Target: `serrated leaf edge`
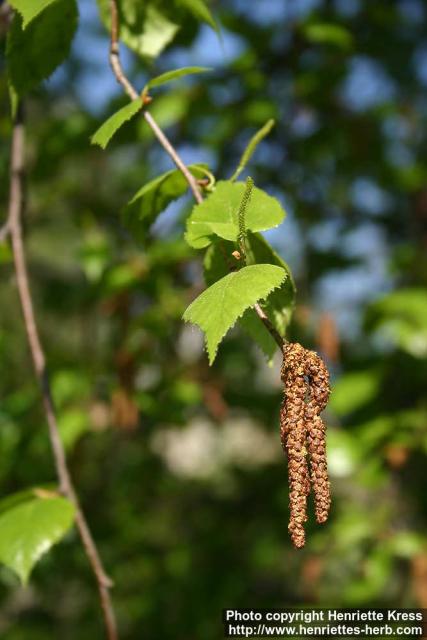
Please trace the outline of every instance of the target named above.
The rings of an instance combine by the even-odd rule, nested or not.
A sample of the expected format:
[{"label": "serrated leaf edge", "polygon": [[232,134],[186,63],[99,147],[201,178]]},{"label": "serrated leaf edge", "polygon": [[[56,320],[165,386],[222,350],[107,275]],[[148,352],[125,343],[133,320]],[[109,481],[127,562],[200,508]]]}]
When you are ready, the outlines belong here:
[{"label": "serrated leaf edge", "polygon": [[[211,358],[207,342],[206,334],[202,327],[196,323],[186,318],[186,313],[190,310],[192,306],[200,296],[198,296],[187,308],[182,316],[184,321],[190,324],[197,326],[205,334],[204,347],[208,355],[210,367],[213,363],[217,354],[219,346],[225,336],[236,324],[243,315],[247,309],[248,309],[254,306],[250,305],[243,310],[235,319],[232,325],[229,326],[222,335],[218,341]],[[267,293],[262,297],[257,299],[254,303],[264,300],[276,289],[280,288],[283,284],[287,277],[289,277],[286,271],[283,267],[278,267],[278,265],[268,265],[271,266],[276,266],[284,271],[284,276],[280,283],[271,287]],[[259,264],[258,266],[264,266],[264,264]],[[216,281],[220,283],[220,280]]]},{"label": "serrated leaf edge", "polygon": [[[134,100],[129,101],[129,102],[118,110],[113,113],[109,118],[102,123],[90,138],[90,144],[100,146],[104,151],[111,140],[116,134],[123,125],[133,119],[143,108],[143,103],[142,98],[139,97]],[[121,123],[113,132],[109,137],[107,141],[103,144],[96,140],[94,140],[101,130],[107,125],[109,121],[114,119],[117,115],[119,113],[131,105],[135,104],[135,108],[137,106],[136,103],[140,103],[140,108],[133,112],[124,120]]]},{"label": "serrated leaf edge", "polygon": [[56,0],[51,0],[47,5],[43,7],[35,14],[29,19],[27,21],[24,14],[21,9],[20,9],[12,2],[10,2],[11,5],[13,9],[16,13],[18,13],[21,18],[22,22],[22,29],[25,30],[30,23],[40,15],[53,4]]}]

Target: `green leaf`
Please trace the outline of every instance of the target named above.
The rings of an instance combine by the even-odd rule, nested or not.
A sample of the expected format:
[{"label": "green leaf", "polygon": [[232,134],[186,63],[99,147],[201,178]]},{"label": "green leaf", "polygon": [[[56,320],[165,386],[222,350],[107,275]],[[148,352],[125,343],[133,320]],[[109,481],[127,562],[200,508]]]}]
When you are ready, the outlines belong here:
[{"label": "green leaf", "polygon": [[[213,240],[212,236],[216,235],[227,240],[236,241],[239,233],[238,218],[239,210],[245,189],[245,183],[233,183],[229,181],[220,181],[213,192],[200,204],[195,206],[192,213],[187,222],[186,240],[193,248],[202,248],[208,246]],[[250,231],[260,231],[278,226],[283,220],[286,214],[277,200],[258,188],[254,188],[245,215],[246,229]]]},{"label": "green leaf", "polygon": [[427,290],[413,287],[399,290],[391,293],[372,305],[368,310],[365,324],[366,328],[380,332],[382,336],[413,356],[417,358],[427,358]]},{"label": "green leaf", "polygon": [[52,493],[56,490],[56,485],[52,483],[46,483],[44,484],[22,490],[9,495],[0,500],[0,514],[1,514],[18,505],[33,499],[41,495]]},{"label": "green leaf", "polygon": [[[173,39],[179,29],[173,18],[173,12],[167,2],[146,3],[139,0],[122,0],[119,5],[120,19],[120,40],[136,53],[144,58],[155,59]],[[111,18],[109,4],[109,0],[98,0],[98,4],[101,18],[108,31],[110,31]]]},{"label": "green leaf", "polygon": [[173,39],[180,27],[170,20],[167,16],[152,5],[148,5],[142,31],[140,32],[129,29],[122,32],[122,41],[141,56],[151,58],[156,58]]},{"label": "green leaf", "polygon": [[9,495],[4,498],[0,500],[0,515],[9,510],[21,504],[30,500],[34,499],[36,494],[34,493],[35,489],[33,486],[32,488],[19,491]]},{"label": "green leaf", "polygon": [[158,76],[151,79],[147,84],[147,88],[157,87],[185,76],[194,74],[207,72],[213,69],[206,67],[191,66],[193,67],[185,67],[170,71],[164,73]]},{"label": "green leaf", "polygon": [[185,321],[198,325],[205,333],[210,365],[214,361],[219,343],[228,331],[247,308],[252,306],[258,301],[267,297],[275,288],[279,287],[286,277],[286,272],[281,268],[273,265],[264,264],[245,267],[238,271],[227,275],[203,292],[186,310],[183,317]]},{"label": "green leaf", "polygon": [[91,143],[98,145],[105,149],[112,137],[125,122],[130,120],[134,116],[142,109],[143,103],[141,98],[132,101],[114,114],[106,121],[102,124],[100,128],[95,132],[91,138]]},{"label": "green leaf", "polygon": [[347,50],[351,48],[353,41],[353,37],[350,31],[340,25],[331,23],[313,23],[305,25],[303,29],[305,37],[311,42],[317,44],[324,44],[333,45],[345,50]]},{"label": "green leaf", "polygon": [[249,233],[246,242],[246,259],[248,264],[267,263],[277,265],[285,270],[287,277],[281,288],[273,292],[263,307],[271,321],[281,336],[284,337],[292,316],[295,303],[296,289],[292,274],[288,265],[273,249],[261,234],[253,234]]},{"label": "green leaf", "polygon": [[334,384],[334,388],[330,403],[330,408],[339,415],[345,415],[358,410],[376,398],[381,384],[380,372],[376,370],[364,370],[348,373],[339,379]]},{"label": "green leaf", "polygon": [[7,43],[6,47],[9,83],[18,96],[22,96],[37,87],[44,79],[48,78],[59,65],[67,58],[72,40],[77,27],[78,17],[77,5],[75,0],[55,0],[33,19],[26,29],[22,29],[22,19],[19,14],[15,14],[7,36]]},{"label": "green leaf", "polygon": [[360,450],[357,445],[357,440],[349,433],[340,429],[332,429],[328,431],[328,467],[332,477],[345,477],[355,473],[357,466],[360,461]]},{"label": "green leaf", "polygon": [[184,7],[194,15],[198,19],[205,22],[211,26],[215,31],[218,31],[218,27],[209,9],[203,0],[178,0],[178,4]]},{"label": "green leaf", "polygon": [[[247,264],[271,264],[281,267],[286,271],[287,277],[279,288],[274,290],[261,306],[280,335],[284,338],[294,309],[296,289],[289,266],[282,259],[272,248],[262,235],[258,234],[248,233],[245,242]],[[206,252],[204,262],[204,273],[206,284],[209,286],[224,276],[231,270],[239,267],[239,261],[234,258],[232,254],[236,247],[233,243],[220,240],[211,245]],[[277,350],[277,344],[260,321],[254,309],[247,309],[238,322],[243,329],[258,345],[270,361]]]},{"label": "green leaf", "polygon": [[[239,320],[239,324],[244,331],[258,346],[265,355],[268,362],[271,362],[278,348],[277,344],[271,335],[261,321],[254,309],[247,309]],[[277,292],[279,290],[274,290],[271,295]]]},{"label": "green leaf", "polygon": [[23,28],[25,29],[28,24],[32,20],[48,6],[57,0],[9,0],[9,4],[17,11],[20,13],[23,19]]},{"label": "green leaf", "polygon": [[240,175],[250,160],[258,145],[270,132],[273,127],[275,123],[274,119],[269,119],[261,129],[252,137],[244,151],[239,162],[238,166],[230,179],[233,183]]},{"label": "green leaf", "polygon": [[401,531],[399,532],[394,532],[393,536],[387,540],[387,547],[393,555],[411,560],[413,557],[423,553],[424,547],[424,540],[422,535],[412,531]]},{"label": "green leaf", "polygon": [[89,428],[87,411],[85,411],[79,408],[69,408],[62,411],[59,420],[59,430],[62,442],[66,450],[67,451],[71,450],[83,434],[87,432]]},{"label": "green leaf", "polygon": [[73,522],[74,512],[74,507],[69,501],[61,497],[53,497],[46,492],[39,497],[33,491],[30,499],[18,503],[1,513],[0,518],[0,561],[14,571],[20,578],[22,583],[26,583],[34,565],[52,546],[62,538]]},{"label": "green leaf", "polygon": [[[150,181],[139,190],[128,203],[123,212],[123,221],[131,230],[139,234],[141,230],[145,231],[155,220],[158,215],[163,212],[170,203],[185,194],[188,188],[188,184],[181,171],[175,169],[167,172]],[[193,175],[197,178],[205,178],[211,175],[205,165],[190,165],[188,168]]]}]

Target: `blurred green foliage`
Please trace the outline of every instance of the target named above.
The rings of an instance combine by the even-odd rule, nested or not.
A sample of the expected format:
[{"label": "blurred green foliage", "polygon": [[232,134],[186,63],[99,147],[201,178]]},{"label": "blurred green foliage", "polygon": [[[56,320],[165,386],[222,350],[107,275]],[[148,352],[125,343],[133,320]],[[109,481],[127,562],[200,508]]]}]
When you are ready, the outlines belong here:
[{"label": "blurred green foliage", "polygon": [[[329,425],[328,446],[334,503],[329,523],[321,527],[309,523],[307,547],[299,553],[292,548],[287,533],[288,505],[286,467],[277,433],[281,391],[277,360],[269,369],[257,347],[238,329],[225,339],[215,365],[209,369],[199,333],[181,323],[182,312],[203,287],[201,259],[182,240],[190,203],[184,196],[138,238],[123,224],[122,207],[147,181],[172,168],[141,119],[135,118],[118,132],[105,152],[90,146],[90,136],[124,101],[118,90],[113,96],[96,62],[108,69],[108,43],[88,0],[80,0],[80,37],[67,64],[27,101],[28,143],[28,198],[25,229],[34,298],[52,375],[54,394],[71,469],[105,563],[115,582],[114,596],[122,638],[216,639],[222,635],[221,608],[233,606],[427,606],[426,490],[427,422],[426,278],[427,270],[426,110],[425,106],[427,10],[422,0],[270,2],[215,1],[209,6],[222,27],[222,40],[189,17],[163,56],[151,64],[129,56],[125,60],[135,82],[141,89],[150,77],[182,65],[215,66],[214,73],[160,89],[150,108],[189,162],[207,163],[218,179],[232,174],[250,137],[271,117],[278,123],[251,160],[250,171],[256,182],[287,205],[288,219],[270,238],[296,275],[298,307],[288,336],[323,352],[334,375],[331,405],[325,416]],[[0,244],[0,474],[3,495],[55,481],[43,412],[32,372],[21,319],[9,247]],[[0,635],[8,640],[51,638],[91,640],[102,636],[96,589],[74,530],[35,567],[29,587],[23,589],[6,567],[0,570]],[[7,82],[1,82],[0,193],[6,204],[10,123]],[[183,15],[201,3],[181,2]]]}]

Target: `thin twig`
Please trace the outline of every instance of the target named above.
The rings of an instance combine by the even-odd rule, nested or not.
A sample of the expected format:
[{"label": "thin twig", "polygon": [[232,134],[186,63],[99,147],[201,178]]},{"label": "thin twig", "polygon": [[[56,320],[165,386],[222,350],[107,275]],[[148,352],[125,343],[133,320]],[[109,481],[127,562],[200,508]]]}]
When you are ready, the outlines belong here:
[{"label": "thin twig", "polygon": [[258,316],[277,344],[282,352],[285,341],[273,325],[266,314],[257,302],[253,307]]},{"label": "thin twig", "polygon": [[[110,63],[114,74],[117,80],[131,99],[136,100],[140,95],[126,76],[122,67],[120,59],[119,42],[119,16],[117,0],[110,0],[111,23]],[[202,202],[203,198],[196,180],[157,123],[152,115],[144,108],[143,116],[159,142],[171,158],[177,167],[182,173],[187,181],[195,199],[198,203]]]},{"label": "thin twig", "polygon": [[49,436],[61,493],[71,501],[75,507],[75,521],[84,549],[97,583],[108,640],[118,640],[115,618],[109,592],[112,582],[105,572],[95,543],[78,500],[67,465],[64,448],[60,437],[46,364],[45,354],[39,336],[29,284],[28,272],[22,236],[23,184],[25,145],[22,105],[19,104],[13,127],[11,147],[11,164],[9,206],[8,211],[9,230],[11,238],[17,286],[29,345],[36,375],[41,389],[44,408],[49,430]]},{"label": "thin twig", "polygon": [[155,120],[151,113],[146,110],[143,113],[144,118],[154,133],[157,139],[171,158],[179,170],[181,171],[188,183],[195,199],[199,204],[204,200],[196,180],[180,157],[178,153],[172,145]]},{"label": "thin twig", "polygon": [[110,63],[117,81],[120,83],[131,100],[135,100],[140,96],[126,76],[123,70],[120,59],[119,42],[119,19],[118,6],[116,0],[110,0],[111,28],[110,57]]},{"label": "thin twig", "polygon": [[[110,64],[117,81],[132,100],[138,99],[139,95],[137,91],[126,76],[120,61],[119,40],[119,34],[120,28],[118,7],[117,0],[110,0],[111,26]],[[203,196],[199,188],[198,182],[193,176],[169,140],[150,113],[144,108],[143,116],[159,142],[171,158],[186,179],[196,201],[199,205],[203,200]],[[282,351],[284,341],[264,312],[258,304],[253,306],[258,316],[277,343]]]}]

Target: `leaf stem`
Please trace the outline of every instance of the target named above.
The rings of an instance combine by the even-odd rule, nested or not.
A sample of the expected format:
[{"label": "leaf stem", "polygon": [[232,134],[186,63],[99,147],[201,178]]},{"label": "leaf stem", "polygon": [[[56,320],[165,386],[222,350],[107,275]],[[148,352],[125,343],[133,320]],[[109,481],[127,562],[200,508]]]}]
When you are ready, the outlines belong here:
[{"label": "leaf stem", "polygon": [[[119,46],[119,21],[118,4],[117,0],[110,0],[111,28],[110,59],[110,64],[117,81],[132,100],[137,99],[139,96],[137,91],[126,76],[121,64]],[[147,123],[162,146],[186,179],[197,203],[203,202],[203,196],[199,188],[197,181],[188,169],[176,150],[148,110],[144,109],[143,116]],[[257,303],[254,308],[258,316],[277,343],[280,349],[282,350],[284,342],[283,340],[259,305]],[[253,137],[249,145],[249,156],[244,154],[241,161],[251,156],[256,145],[260,139],[266,135],[273,125],[275,121],[269,121],[258,134]]]},{"label": "leaf stem", "polygon": [[112,582],[105,572],[95,543],[78,499],[67,465],[65,453],[59,431],[58,424],[53,402],[45,355],[39,335],[29,283],[28,272],[22,235],[22,218],[24,199],[23,183],[25,150],[25,136],[22,104],[18,104],[12,131],[11,152],[10,190],[8,212],[8,225],[12,247],[17,286],[30,350],[37,379],[39,383],[48,427],[51,446],[61,493],[71,501],[75,508],[75,522],[88,560],[96,579],[108,640],[117,640],[115,617],[109,592]]},{"label": "leaf stem", "polygon": [[[129,97],[133,100],[137,99],[140,95],[126,76],[121,64],[119,46],[119,16],[117,0],[110,0],[111,22],[110,63],[114,74],[117,80],[121,85]],[[182,173],[187,181],[196,201],[200,203],[204,200],[196,180],[155,120],[151,113],[144,109],[143,116],[159,142],[171,158],[177,167]]]}]

